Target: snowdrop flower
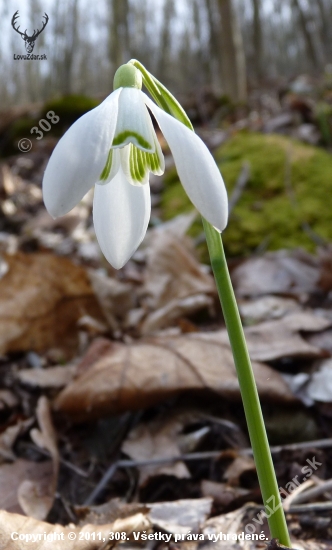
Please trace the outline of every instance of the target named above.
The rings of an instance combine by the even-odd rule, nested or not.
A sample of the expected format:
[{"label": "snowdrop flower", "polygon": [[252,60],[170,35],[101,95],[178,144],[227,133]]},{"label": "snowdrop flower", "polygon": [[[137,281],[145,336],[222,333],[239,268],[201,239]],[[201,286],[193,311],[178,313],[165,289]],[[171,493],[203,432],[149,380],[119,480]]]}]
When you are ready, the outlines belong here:
[{"label": "snowdrop flower", "polygon": [[121,268],[133,254],[145,236],[149,221],[151,209],[149,182],[149,171],[160,176],[164,171],[164,158],[153,125],[149,111],[153,114],[172,152],[179,177],[190,199],[202,215],[220,232],[225,228],[227,221],[227,195],[221,175],[208,149],[199,137],[182,123],[161,109],[142,92],[142,74],[133,65],[127,64],[119,68],[114,79],[114,91],[100,105],[77,120],[58,142],[48,163],[43,180],[43,198],[48,211],[54,218],[66,214],[77,204],[94,184],[93,218],[96,235],[102,251],[108,261],[117,269]]}]

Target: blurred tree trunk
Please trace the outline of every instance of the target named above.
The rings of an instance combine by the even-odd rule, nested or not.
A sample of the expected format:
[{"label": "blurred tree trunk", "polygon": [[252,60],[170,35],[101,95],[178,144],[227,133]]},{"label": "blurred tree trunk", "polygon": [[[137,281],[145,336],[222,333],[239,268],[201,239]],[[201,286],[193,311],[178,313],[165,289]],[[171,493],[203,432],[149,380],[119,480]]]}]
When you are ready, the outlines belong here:
[{"label": "blurred tree trunk", "polygon": [[106,3],[109,7],[109,50],[110,58],[114,71],[121,65],[129,61],[130,55],[129,30],[129,26],[128,22],[129,18],[129,4],[128,0],[113,0]]},{"label": "blurred tree trunk", "polygon": [[246,76],[246,67],[244,50],[242,37],[237,15],[232,0],[218,0],[218,4],[221,22],[222,70],[223,83],[223,88],[226,94],[235,102],[242,101],[246,101],[247,97]]},{"label": "blurred tree trunk", "polygon": [[62,68],[63,72],[63,83],[62,90],[65,95],[71,94],[73,90],[73,77],[74,55],[77,50],[78,44],[78,36],[79,14],[78,8],[79,6],[79,0],[72,0],[71,9],[67,11],[68,25],[66,32],[66,45],[65,49]]},{"label": "blurred tree trunk", "polygon": [[294,9],[297,14],[298,20],[299,25],[303,35],[305,41],[305,45],[308,58],[313,68],[317,70],[319,62],[314,42],[313,37],[310,31],[308,21],[305,13],[299,0],[292,0],[292,5]]},{"label": "blurred tree trunk", "polygon": [[222,68],[221,42],[220,33],[220,23],[218,26],[218,15],[217,11],[218,9],[214,0],[205,0],[205,5],[208,17],[209,31],[209,68],[212,87],[219,93],[222,89],[222,84],[221,80]]},{"label": "blurred tree trunk", "polygon": [[200,85],[206,84],[207,77],[208,59],[206,53],[206,48],[204,47],[204,43],[202,35],[202,30],[201,15],[202,5],[200,0],[193,0],[192,5],[192,15],[194,26],[194,50],[192,54],[194,58],[195,62],[194,72],[197,82],[197,78]]},{"label": "blurred tree trunk", "polygon": [[131,57],[138,59],[151,71],[154,72],[155,68],[156,56],[155,54],[156,50],[154,42],[151,40],[151,36],[149,32],[149,26],[153,25],[153,14],[149,8],[147,0],[141,0],[132,5],[130,16],[130,23],[129,27],[130,33],[130,51]]},{"label": "blurred tree trunk", "polygon": [[167,74],[168,65],[170,60],[171,54],[170,50],[171,46],[172,28],[171,30],[172,23],[175,13],[175,7],[174,0],[165,0],[163,16],[162,32],[161,36],[161,40],[159,48],[160,54],[159,52],[158,72],[165,81],[165,71]]},{"label": "blurred tree trunk", "polygon": [[254,67],[257,83],[260,83],[262,79],[262,42],[263,44],[262,35],[261,10],[261,0],[252,0],[253,8],[253,40],[254,62]]},{"label": "blurred tree trunk", "polygon": [[50,52],[52,71],[46,80],[46,84],[51,88],[53,93],[59,92],[66,95],[73,93],[74,85],[74,70],[77,52],[79,49],[79,40],[78,31],[80,23],[80,9],[79,0],[70,0],[65,5],[55,1],[50,15],[50,19],[45,31],[48,35],[52,33],[52,48]]},{"label": "blurred tree trunk", "polygon": [[324,0],[317,0],[315,5],[312,6],[312,8],[316,7],[315,13],[316,33],[320,48],[320,55],[322,66],[326,64],[332,52],[331,47],[331,36],[329,31],[330,25],[328,12],[324,3]]},{"label": "blurred tree trunk", "polygon": [[[327,14],[323,0],[315,0],[317,1],[317,5],[320,15],[320,22],[321,36],[322,44],[327,48],[329,40],[329,29],[328,14]],[[327,57],[327,55],[324,56]],[[326,50],[325,53],[326,55]]]}]

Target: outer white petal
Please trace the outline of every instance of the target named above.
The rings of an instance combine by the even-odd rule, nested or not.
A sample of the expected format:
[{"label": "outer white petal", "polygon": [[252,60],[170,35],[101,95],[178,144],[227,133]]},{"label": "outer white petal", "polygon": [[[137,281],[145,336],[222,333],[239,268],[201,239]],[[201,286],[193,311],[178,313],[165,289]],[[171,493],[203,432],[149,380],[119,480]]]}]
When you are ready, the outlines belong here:
[{"label": "outer white petal", "polygon": [[115,177],[107,185],[96,185],[95,190],[93,208],[93,218],[96,235],[103,254],[112,266],[119,269],[128,261],[144,238],[149,222],[151,209],[150,190],[149,185],[139,186],[133,186],[126,179],[121,167]]},{"label": "outer white petal", "polygon": [[151,152],[155,152],[155,132],[151,120],[144,103],[144,97],[141,91],[137,89],[128,87],[123,89],[119,101],[119,106],[117,124],[114,139],[113,147],[122,147],[127,144],[132,143],[144,151]]},{"label": "outer white petal", "polygon": [[44,175],[43,184],[43,196],[45,205],[50,214],[54,217],[62,216],[71,210],[82,198],[93,185],[97,182],[106,162],[113,138],[116,125],[118,108],[118,101],[122,88],[115,91],[97,107],[81,117],[74,123],[59,141],[51,156]]},{"label": "outer white petal", "polygon": [[221,231],[226,227],[228,215],[228,203],[226,189],[220,172],[211,154],[201,139],[192,131],[188,129],[185,125],[166,113],[150,100],[144,93],[145,102],[155,117],[172,152],[180,180],[192,202],[202,215],[217,229]]}]

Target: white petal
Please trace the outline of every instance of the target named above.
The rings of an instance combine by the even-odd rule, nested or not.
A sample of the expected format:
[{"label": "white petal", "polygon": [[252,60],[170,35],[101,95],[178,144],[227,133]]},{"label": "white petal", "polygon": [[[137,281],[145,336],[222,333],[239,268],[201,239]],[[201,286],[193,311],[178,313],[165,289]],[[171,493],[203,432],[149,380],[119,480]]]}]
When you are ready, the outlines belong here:
[{"label": "white petal", "polygon": [[95,187],[93,210],[93,218],[96,235],[103,254],[112,266],[119,269],[128,261],[144,238],[149,222],[151,209],[150,190],[149,185],[139,186],[133,186],[127,181],[121,167],[115,177],[107,185],[99,185]]},{"label": "white petal", "polygon": [[144,103],[144,95],[140,90],[133,88],[123,88],[119,101],[119,106],[117,124],[112,147],[122,147],[130,143],[147,152],[155,152],[155,140],[154,142],[155,133],[152,122]]},{"label": "white petal", "polygon": [[211,154],[201,139],[192,131],[188,129],[185,125],[166,113],[151,101],[144,93],[145,102],[155,117],[172,152],[180,180],[192,202],[206,220],[210,222],[215,228],[221,231],[226,227],[228,214],[228,203],[226,189],[220,172]]},{"label": "white petal", "polygon": [[44,175],[43,184],[43,196],[46,208],[53,217],[57,217],[66,214],[80,201],[87,192],[99,179],[106,162],[113,138],[117,120],[118,100],[123,88],[119,88],[97,107],[84,115],[74,123],[59,141],[51,156]]}]

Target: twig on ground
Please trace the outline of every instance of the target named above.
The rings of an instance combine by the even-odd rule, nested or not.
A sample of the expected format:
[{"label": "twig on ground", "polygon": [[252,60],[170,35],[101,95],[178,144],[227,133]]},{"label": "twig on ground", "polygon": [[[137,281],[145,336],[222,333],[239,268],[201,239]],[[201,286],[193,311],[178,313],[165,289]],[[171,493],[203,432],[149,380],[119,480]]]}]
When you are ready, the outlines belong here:
[{"label": "twig on ground", "polygon": [[[213,451],[190,453],[167,457],[160,457],[152,459],[140,460],[122,459],[112,463],[105,473],[100,481],[91,494],[86,500],[84,504],[87,505],[91,505],[113,476],[118,468],[134,468],[173,463],[183,461],[216,459],[228,454],[229,450],[224,450],[220,451]],[[332,447],[332,438],[330,439],[325,439],[280,446],[271,447],[272,454],[276,454],[284,450],[295,450],[314,447],[321,448],[328,447]],[[238,453],[245,456],[252,455],[252,448],[247,448],[245,449],[237,449]]]},{"label": "twig on ground", "polygon": [[326,501],[328,502],[308,503],[309,504],[295,505],[291,506],[287,513],[294,513],[320,512],[330,510],[332,510],[332,501]]},{"label": "twig on ground", "polygon": [[305,489],[313,485],[314,483],[313,479],[309,479],[300,485],[291,493],[286,497],[282,504],[285,512],[288,512],[290,508],[292,503],[297,499],[295,498],[301,494]]},{"label": "twig on ground", "polygon": [[[116,471],[118,467],[119,461],[115,460],[106,471],[102,478],[92,492],[87,498],[84,503],[84,505],[92,505],[100,493],[104,490],[107,484],[113,476]],[[131,413],[127,412],[128,413],[123,414],[119,421],[119,429],[113,443],[113,455],[117,456],[122,442],[129,430],[133,423],[133,419]],[[136,414],[136,421],[138,421],[141,413]]]},{"label": "twig on ground", "polygon": [[229,214],[230,214],[241,197],[244,190],[249,180],[250,172],[250,164],[246,161],[242,164],[242,168],[237,180],[234,188],[229,199]]},{"label": "twig on ground", "polygon": [[326,439],[322,439],[302,442],[271,447],[271,453],[276,454],[284,450],[296,451],[297,450],[315,448],[332,448],[332,438],[328,438]]},{"label": "twig on ground", "polygon": [[[60,456],[59,459],[60,463],[67,468],[73,471],[78,475],[85,478],[88,478],[90,474],[89,472],[86,472],[74,464],[64,459]],[[41,454],[49,458],[52,458],[51,455],[48,450],[41,448],[36,445],[28,442],[24,442],[20,444],[25,447],[27,449],[34,449],[32,450],[38,452]]]},{"label": "twig on ground", "polygon": [[297,503],[295,504],[305,503],[312,499],[316,498],[322,495],[327,492],[332,492],[332,479],[330,479],[325,481],[321,480],[319,485],[314,487],[313,488],[306,491],[301,494],[298,494],[294,500],[293,504]]},{"label": "twig on ground", "polygon": [[111,479],[116,471],[118,467],[119,461],[115,462],[113,462],[109,468],[108,468],[103,476],[97,485],[89,496],[85,501],[84,504],[86,506],[92,505],[98,496],[104,489],[107,484]]}]

